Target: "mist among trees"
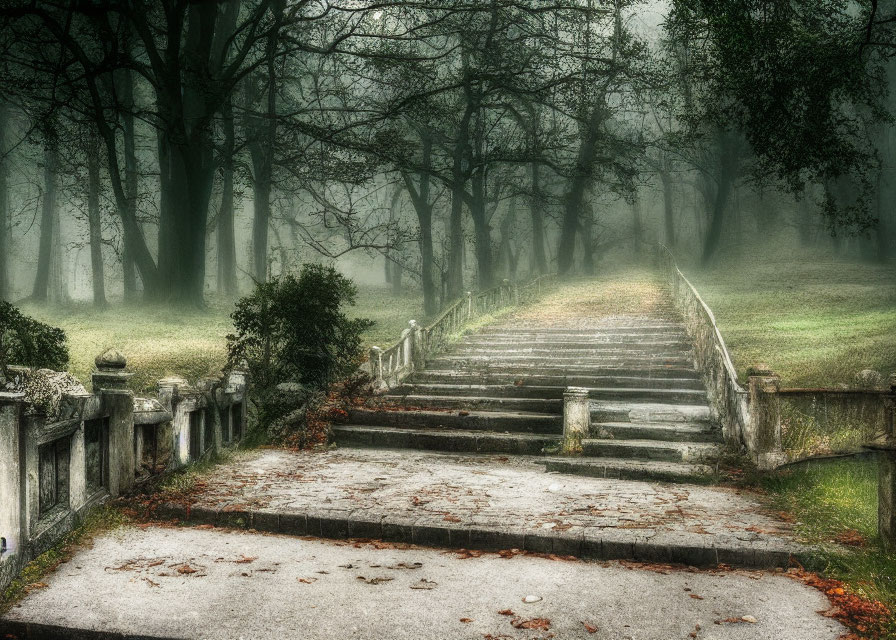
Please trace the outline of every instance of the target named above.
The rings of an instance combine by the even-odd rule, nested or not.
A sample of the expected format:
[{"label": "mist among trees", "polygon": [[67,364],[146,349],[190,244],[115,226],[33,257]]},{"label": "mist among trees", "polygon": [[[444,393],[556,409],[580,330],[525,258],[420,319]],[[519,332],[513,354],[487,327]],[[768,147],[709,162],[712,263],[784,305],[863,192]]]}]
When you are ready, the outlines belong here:
[{"label": "mist among trees", "polygon": [[664,2],[472,0],[405,2],[255,0],[119,2],[7,2],[0,17],[0,299],[42,302],[141,300],[203,306],[210,295],[233,299],[260,283],[310,262],[337,262],[351,255],[376,268],[397,292],[409,284],[422,289],[427,314],[465,292],[540,273],[595,273],[608,250],[626,246],[637,257],[658,241],[707,265],[738,241],[792,226],[802,244],[874,261],[890,261],[896,236],[893,101],[896,6],[891,2],[687,0]]}]

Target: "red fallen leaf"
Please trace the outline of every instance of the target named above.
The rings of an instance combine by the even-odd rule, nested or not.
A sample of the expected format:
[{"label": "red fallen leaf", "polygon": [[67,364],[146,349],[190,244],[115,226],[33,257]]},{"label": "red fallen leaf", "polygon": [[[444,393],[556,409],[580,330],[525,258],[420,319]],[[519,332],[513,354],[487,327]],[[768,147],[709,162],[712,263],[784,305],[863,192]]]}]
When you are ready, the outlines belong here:
[{"label": "red fallen leaf", "polygon": [[460,618],[460,622],[465,623],[471,623],[473,620],[469,618]]},{"label": "red fallen leaf", "polygon": [[510,616],[515,616],[514,612],[510,609],[505,609],[497,612],[501,615]]},{"label": "red fallen leaf", "polygon": [[704,598],[698,594],[690,593],[689,596],[690,598],[698,600],[703,600]]},{"label": "red fallen leaf", "polygon": [[483,552],[478,550],[459,549],[456,554],[459,559],[463,559],[478,558],[482,556]]},{"label": "red fallen leaf", "polygon": [[865,546],[867,541],[861,533],[854,529],[848,529],[838,534],[835,539],[837,543],[849,546],[856,546],[858,547]]},{"label": "red fallen leaf", "polygon": [[599,628],[586,622],[582,622],[586,630],[589,634],[593,634],[597,632]]},{"label": "red fallen leaf", "polygon": [[306,584],[311,584],[317,580],[317,578],[297,578],[298,582]]},{"label": "red fallen leaf", "polygon": [[515,618],[511,620],[511,624],[514,628],[521,629],[530,629],[546,631],[550,629],[550,620],[545,618],[534,618],[526,620],[519,618]]},{"label": "red fallen leaf", "polygon": [[250,563],[257,559],[257,557],[251,557],[243,555],[240,559],[234,561],[235,563],[240,564],[245,564]]},{"label": "red fallen leaf", "polygon": [[199,570],[194,569],[187,564],[185,564],[177,568],[177,572],[181,574],[185,574],[187,575],[195,573]]}]

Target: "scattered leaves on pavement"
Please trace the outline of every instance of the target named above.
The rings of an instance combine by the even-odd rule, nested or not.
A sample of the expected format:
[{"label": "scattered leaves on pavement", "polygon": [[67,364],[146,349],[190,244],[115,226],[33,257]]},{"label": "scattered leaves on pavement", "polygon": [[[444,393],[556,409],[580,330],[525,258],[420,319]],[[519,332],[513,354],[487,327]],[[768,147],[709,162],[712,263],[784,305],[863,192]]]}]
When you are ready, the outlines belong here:
[{"label": "scattered leaves on pavement", "polygon": [[514,628],[521,629],[541,630],[546,631],[550,629],[551,623],[549,619],[545,618],[532,618],[530,619],[514,618],[510,623]]}]

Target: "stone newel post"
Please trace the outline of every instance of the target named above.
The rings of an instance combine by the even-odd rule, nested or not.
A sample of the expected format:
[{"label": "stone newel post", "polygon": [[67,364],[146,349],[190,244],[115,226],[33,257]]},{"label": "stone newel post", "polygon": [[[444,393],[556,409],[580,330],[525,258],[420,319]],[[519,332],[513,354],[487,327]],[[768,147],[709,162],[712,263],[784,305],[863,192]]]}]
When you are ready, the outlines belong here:
[{"label": "stone newel post", "polygon": [[563,454],[578,454],[582,452],[582,439],[586,437],[590,430],[590,405],[588,397],[589,389],[578,387],[568,387],[564,393],[563,434],[563,440],[561,450]]},{"label": "stone newel post", "polygon": [[389,388],[384,379],[382,349],[377,346],[370,347],[369,355],[370,369],[374,389],[377,393]]},{"label": "stone newel post", "polygon": [[786,461],[783,451],[781,428],[780,400],[778,393],[780,386],[780,378],[765,365],[759,365],[751,368],[748,380],[749,396],[750,432],[744,435],[749,453],[760,469],[774,469]]},{"label": "stone newel post", "polygon": [[423,329],[416,320],[409,320],[409,326],[411,333],[412,344],[411,349],[411,354],[414,370],[418,371],[422,370],[425,366],[424,340]]},{"label": "stone newel post", "polygon": [[125,372],[126,358],[116,349],[109,349],[95,358],[96,369],[92,375],[93,392],[100,397],[102,409],[109,417],[109,491],[111,495],[116,496],[131,489],[134,484],[136,464],[134,446],[133,393],[127,388],[127,382],[133,374]]},{"label": "stone newel post", "polygon": [[883,443],[875,448],[879,450],[878,523],[879,534],[885,549],[896,550],[896,373],[890,375],[888,381],[889,393],[885,398],[886,431]]}]

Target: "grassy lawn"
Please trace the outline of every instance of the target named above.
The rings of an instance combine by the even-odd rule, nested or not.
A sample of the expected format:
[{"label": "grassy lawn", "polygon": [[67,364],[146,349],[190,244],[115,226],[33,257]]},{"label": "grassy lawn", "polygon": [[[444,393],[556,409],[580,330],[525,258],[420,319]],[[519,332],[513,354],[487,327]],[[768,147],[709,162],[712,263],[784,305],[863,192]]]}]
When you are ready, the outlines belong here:
[{"label": "grassy lawn", "polygon": [[896,370],[896,267],[839,260],[822,253],[789,249],[774,251],[747,251],[735,257],[723,258],[718,265],[706,270],[682,269],[713,311],[740,375],[752,364],[766,363],[781,376],[784,386],[833,386],[853,383],[855,374],[864,369],[874,369],[886,376]]},{"label": "grassy lawn", "polygon": [[[892,612],[896,612],[896,553],[886,553],[881,549],[877,535],[877,464],[872,460],[843,459],[821,461],[786,469],[761,480],[766,498],[773,509],[790,513],[795,517],[797,534],[806,542],[820,546],[824,549],[819,558],[824,575],[844,581],[855,594],[883,602]],[[887,634],[879,637],[896,637],[896,620],[883,621]],[[846,554],[828,550],[836,543],[855,546]]]},{"label": "grassy lawn", "polygon": [[[157,380],[169,375],[179,375],[191,380],[219,371],[226,361],[225,340],[232,327],[229,315],[233,307],[212,302],[206,311],[137,305],[115,305],[100,312],[85,304],[64,308],[24,305],[22,311],[40,320],[63,328],[68,335],[71,357],[69,370],[77,378],[88,384],[95,356],[110,346],[119,349],[128,359],[128,368],[135,373],[131,387],[139,393],[154,390]],[[422,296],[414,290],[395,297],[388,288],[369,288],[360,289],[356,306],[349,310],[350,316],[370,318],[377,323],[365,335],[367,345],[389,346],[397,340],[410,319],[425,320],[422,316]]]}]

